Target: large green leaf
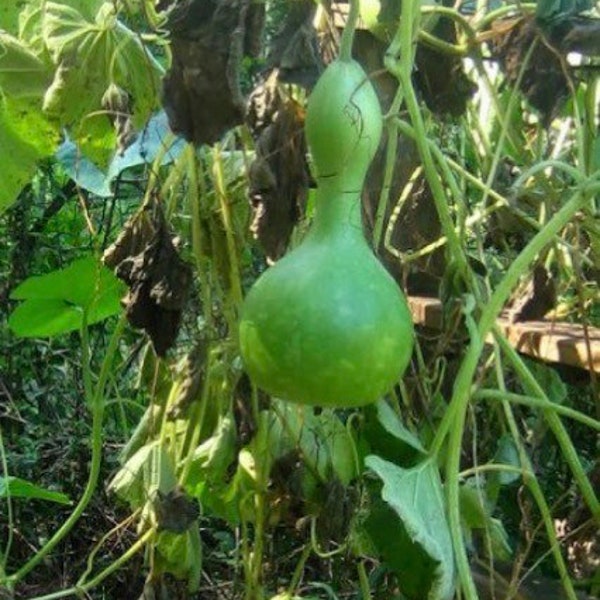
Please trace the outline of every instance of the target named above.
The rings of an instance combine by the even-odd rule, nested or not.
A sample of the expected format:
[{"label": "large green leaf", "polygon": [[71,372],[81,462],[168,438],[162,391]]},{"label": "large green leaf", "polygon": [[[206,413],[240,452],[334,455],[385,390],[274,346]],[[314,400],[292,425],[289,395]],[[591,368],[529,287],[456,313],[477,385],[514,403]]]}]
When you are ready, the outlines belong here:
[{"label": "large green leaf", "polygon": [[0,183],[0,213],[13,203],[21,190],[29,181],[35,171],[37,161],[41,156],[37,149],[16,135],[12,128],[1,103],[0,106],[0,163],[3,167]]},{"label": "large green leaf", "polygon": [[[24,30],[27,30],[30,24],[28,21],[32,15],[43,11],[43,6],[44,0],[2,0],[0,3],[0,29],[14,35],[20,34],[18,36],[27,40],[27,36],[23,36]],[[61,4],[70,6],[78,10],[90,18],[94,16],[104,0],[61,0]]]},{"label": "large green leaf", "polygon": [[0,182],[0,213],[13,203],[21,190],[28,183],[35,172],[38,161],[54,152],[58,141],[58,127],[42,114],[42,98],[51,78],[49,66],[24,42],[5,32],[0,31],[0,163],[2,167],[2,178]]},{"label": "large green leaf", "polygon": [[0,30],[0,89],[4,95],[14,99],[28,97],[41,98],[51,80],[51,74],[48,67],[25,43],[13,36]]},{"label": "large green leaf", "polygon": [[30,0],[3,0],[0,3],[0,28],[11,34],[17,34],[19,27],[19,15],[26,7]]},{"label": "large green leaf", "polygon": [[365,419],[364,435],[372,453],[405,466],[409,466],[425,457],[426,452],[417,436],[407,429],[398,415],[385,400],[380,400],[374,405],[368,406],[365,411],[366,421]]},{"label": "large green leaf", "polygon": [[46,489],[30,482],[17,477],[10,476],[8,477],[0,477],[0,498],[5,498],[9,496],[13,498],[38,499],[63,504],[70,504],[70,500],[68,496],[62,493]]},{"label": "large green leaf", "polygon": [[43,39],[57,67],[52,85],[47,90],[44,101],[44,108],[48,114],[55,116],[64,125],[71,128],[73,137],[81,147],[93,140],[105,140],[100,149],[86,148],[88,156],[100,164],[107,164],[108,158],[105,146],[114,147],[114,136],[112,124],[103,111],[102,98],[110,84],[116,84],[131,96],[135,126],[142,126],[158,103],[161,69],[139,40],[138,36],[117,20],[112,1],[104,3],[92,21],[75,8],[55,2],[47,2],[43,22]]},{"label": "large green leaf", "polygon": [[0,183],[0,213],[14,202],[22,189],[31,179],[36,170],[37,164],[39,160],[53,153],[56,147],[58,136],[58,132],[55,126],[42,115],[40,110],[35,107],[35,103],[24,101],[12,102],[7,98],[0,100],[0,164],[2,168]]},{"label": "large green leaf", "polygon": [[87,257],[76,261],[67,267],[41,276],[30,277],[12,292],[11,298],[25,301],[14,310],[9,319],[9,325],[15,334],[24,337],[41,337],[58,335],[79,329],[82,325],[84,311],[87,311],[87,324],[93,324],[117,313],[121,310],[120,299],[124,291],[123,284],[94,257]]},{"label": "large green leaf", "polygon": [[365,525],[371,539],[389,567],[397,574],[403,594],[412,600],[445,600],[453,597],[455,572],[451,537],[446,517],[442,488],[436,464],[430,459],[410,469],[404,469],[375,455],[366,457],[366,466],[372,470],[382,482],[381,501],[375,501]]}]

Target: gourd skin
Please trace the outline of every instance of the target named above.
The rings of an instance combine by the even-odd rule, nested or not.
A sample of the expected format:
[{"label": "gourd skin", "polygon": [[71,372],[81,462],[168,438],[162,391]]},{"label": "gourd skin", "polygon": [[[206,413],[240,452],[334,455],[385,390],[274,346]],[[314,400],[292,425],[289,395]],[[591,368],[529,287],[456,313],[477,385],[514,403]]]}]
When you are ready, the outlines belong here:
[{"label": "gourd skin", "polygon": [[278,397],[306,404],[325,406],[358,406],[376,401],[394,385],[406,367],[411,355],[413,330],[410,313],[396,284],[370,252],[362,240],[340,237],[333,243],[324,239],[308,240],[264,273],[247,296],[242,317],[240,335],[245,366],[255,383],[261,388]]},{"label": "gourd skin", "polygon": [[318,184],[336,185],[340,190],[359,193],[362,189],[367,171],[377,149],[381,135],[382,123],[381,111],[378,98],[362,67],[355,61],[336,60],[328,66],[309,97],[305,127],[305,131],[313,162],[313,171]]},{"label": "gourd skin", "polygon": [[309,98],[306,133],[317,181],[314,221],[308,234],[300,245],[263,274],[249,292],[243,306],[240,325],[241,354],[247,371],[257,385],[274,396],[300,403],[331,407],[354,407],[374,402],[390,389],[403,373],[412,355],[413,337],[412,319],[402,292],[372,253],[362,233],[360,194],[368,167],[376,150],[381,134],[381,112],[377,97],[363,70],[356,62],[339,60],[329,65]]}]

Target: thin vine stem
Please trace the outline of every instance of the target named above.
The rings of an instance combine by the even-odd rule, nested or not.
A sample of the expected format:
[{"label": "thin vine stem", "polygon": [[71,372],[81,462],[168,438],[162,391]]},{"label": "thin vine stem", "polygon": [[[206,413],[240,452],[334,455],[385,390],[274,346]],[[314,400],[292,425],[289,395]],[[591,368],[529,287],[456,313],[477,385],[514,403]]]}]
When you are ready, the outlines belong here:
[{"label": "thin vine stem", "polygon": [[[422,162],[425,175],[431,189],[435,206],[439,217],[443,232],[448,239],[449,251],[457,267],[457,271],[466,280],[470,280],[472,275],[464,249],[456,232],[449,208],[444,188],[435,167],[435,163],[428,142],[427,134],[421,111],[412,82],[412,72],[414,60],[415,44],[415,28],[418,28],[420,14],[419,7],[411,0],[403,0],[400,26],[386,54],[385,61],[386,67],[399,81],[403,91],[404,98],[412,124],[416,135],[415,139]],[[473,292],[477,294],[476,285],[469,285]]]},{"label": "thin vine stem", "polygon": [[491,11],[484,16],[480,20],[475,23],[475,29],[479,31],[483,30],[495,21],[514,14],[520,11],[522,14],[535,12],[537,5],[536,3],[518,3],[505,6],[499,8]]},{"label": "thin vine stem", "polygon": [[97,586],[108,577],[123,566],[123,565],[144,548],[147,543],[155,533],[155,529],[149,529],[122,555],[92,579],[84,584],[75,586],[49,594],[32,598],[31,600],[57,600],[71,596],[81,596]]},{"label": "thin vine stem", "polygon": [[354,38],[359,16],[359,0],[350,0],[348,18],[341,36],[339,56],[339,60],[346,62],[350,62],[352,59],[352,49]]},{"label": "thin vine stem", "polygon": [[508,392],[492,389],[484,389],[476,391],[473,396],[474,400],[483,400],[500,401],[505,400],[511,403],[524,405],[533,408],[553,411],[557,414],[575,421],[582,423],[590,428],[600,432],[600,421],[572,408],[555,403],[546,398],[541,398],[537,396],[526,395]]},{"label": "thin vine stem", "polygon": [[[536,476],[528,454],[523,444],[510,402],[502,401],[505,417],[523,469],[523,481],[532,495],[538,507],[549,543],[550,549],[555,561],[560,577],[569,600],[576,600],[576,595],[569,577],[568,571],[556,534],[554,523],[551,512],[539,482]],[[500,353],[496,351],[495,356],[496,375],[499,387],[502,392],[506,392],[504,369]]]},{"label": "thin vine stem", "polygon": [[[240,268],[238,258],[237,246],[234,233],[232,216],[229,201],[227,195],[222,160],[222,153],[219,147],[216,145],[213,155],[213,170],[215,189],[219,202],[225,233],[229,263],[229,278],[230,292],[234,306],[234,310],[238,310],[241,305],[243,298],[243,294],[241,286]],[[238,329],[232,324],[231,331],[232,335]]]},{"label": "thin vine stem", "polygon": [[462,541],[462,530],[459,497],[460,479],[460,460],[467,408],[471,399],[473,382],[483,346],[483,341],[491,331],[511,292],[539,253],[587,202],[588,195],[578,189],[563,206],[534,237],[513,262],[484,307],[475,329],[471,329],[471,340],[456,377],[451,401],[437,432],[430,451],[436,456],[440,451],[448,434],[446,473],[446,487],[450,528],[455,547],[457,565],[461,582],[467,599],[474,600],[478,597],[469,566],[469,562],[465,547]]},{"label": "thin vine stem", "polygon": [[372,596],[368,576],[365,567],[364,560],[359,560],[357,566],[357,570],[359,578],[359,582],[362,600],[372,600]]},{"label": "thin vine stem", "polygon": [[551,409],[551,403],[544,391],[518,354],[510,345],[504,336],[496,327],[495,336],[502,350],[519,376],[521,383],[527,392],[541,399],[544,406],[541,411],[546,422],[553,433],[564,457],[580,489],[582,495],[594,518],[600,520],[600,503],[582,465],[577,452],[565,428],[555,410]]},{"label": "thin vine stem", "polygon": [[[110,339],[95,389],[90,400],[92,416],[91,449],[91,465],[87,483],[83,493],[77,505],[63,524],[45,544],[17,571],[8,578],[9,583],[13,585],[24,577],[42,561],[63,539],[71,530],[86,509],[96,489],[100,472],[102,449],[102,430],[105,405],[103,396],[106,383],[108,379],[121,335],[126,322],[126,318],[123,312]],[[83,366],[84,370],[90,368],[89,362],[84,361]],[[84,356],[88,353],[84,349]]]},{"label": "thin vine stem", "polygon": [[[0,557],[0,580],[3,580],[6,576],[6,566],[11,549],[14,537],[14,511],[11,493],[10,492],[10,485],[6,485],[7,518],[8,522],[7,525],[8,529],[6,545],[2,554]],[[9,471],[5,445],[1,426],[0,428],[0,460],[2,465],[3,475],[4,479],[7,481],[9,477]]]},{"label": "thin vine stem", "polygon": [[310,544],[306,544],[303,549],[300,557],[297,563],[293,574],[287,589],[288,589],[288,596],[293,597],[299,585],[303,575],[306,562],[310,556],[312,552],[312,548]]}]

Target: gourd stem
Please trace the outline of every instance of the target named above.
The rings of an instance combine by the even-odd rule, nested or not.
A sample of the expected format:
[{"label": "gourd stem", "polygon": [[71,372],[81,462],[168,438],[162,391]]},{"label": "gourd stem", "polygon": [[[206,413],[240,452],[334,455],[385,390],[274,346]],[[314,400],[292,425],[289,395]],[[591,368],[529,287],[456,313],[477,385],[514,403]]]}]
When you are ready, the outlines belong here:
[{"label": "gourd stem", "polygon": [[362,227],[362,221],[360,197],[356,192],[348,192],[332,191],[326,186],[318,187],[315,202],[315,214],[311,229],[307,236],[316,237],[323,236],[328,239],[332,237],[332,232],[336,231],[345,236],[358,237],[364,238]]},{"label": "gourd stem", "polygon": [[359,11],[359,0],[350,0],[348,18],[341,37],[340,46],[339,60],[346,62],[350,62],[352,59],[352,49],[355,31],[358,23]]}]

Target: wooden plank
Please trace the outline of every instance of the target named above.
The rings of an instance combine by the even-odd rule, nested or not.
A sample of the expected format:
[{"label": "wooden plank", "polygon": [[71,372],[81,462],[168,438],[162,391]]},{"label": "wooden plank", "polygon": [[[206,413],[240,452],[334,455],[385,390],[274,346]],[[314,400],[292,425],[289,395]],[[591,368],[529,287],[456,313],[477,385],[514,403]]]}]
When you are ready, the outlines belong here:
[{"label": "wooden plank", "polygon": [[[333,2],[331,6],[331,11],[333,18],[333,23],[335,27],[339,29],[343,29],[348,19],[349,5],[346,3]],[[366,28],[360,17],[357,24],[357,29],[366,29]]]},{"label": "wooden plank", "polygon": [[[513,347],[520,353],[551,363],[557,363],[600,372],[600,328],[588,327],[586,340],[586,328],[581,325],[547,320],[512,322],[505,316],[498,319],[499,326]],[[434,298],[411,296],[408,301],[415,324],[437,330],[442,329],[443,319],[442,306],[440,301]]]}]

